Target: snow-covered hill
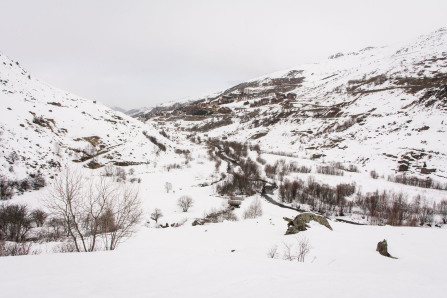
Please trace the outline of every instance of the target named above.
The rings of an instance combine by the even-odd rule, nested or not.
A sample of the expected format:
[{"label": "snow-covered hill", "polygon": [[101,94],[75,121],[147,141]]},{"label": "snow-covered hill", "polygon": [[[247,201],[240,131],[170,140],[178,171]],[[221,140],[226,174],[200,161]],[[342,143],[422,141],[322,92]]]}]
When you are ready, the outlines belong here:
[{"label": "snow-covered hill", "polygon": [[[368,171],[376,170],[383,174],[399,172],[442,180],[447,179],[447,137],[447,29],[443,28],[430,34],[422,36],[407,44],[376,48],[366,48],[356,52],[335,54],[324,61],[266,75],[238,85],[222,92],[221,96],[202,100],[201,104],[182,111],[174,111],[170,114],[159,114],[148,122],[170,119],[201,136],[223,138],[258,143],[265,152],[281,152],[307,159],[315,159],[327,162],[334,161],[354,164]],[[215,106],[231,108],[231,114],[226,110],[218,110]],[[184,120],[190,120],[187,114],[195,114],[193,122]]]},{"label": "snow-covered hill", "polygon": [[[118,187],[138,187],[144,221],[138,224],[135,235],[113,251],[74,253],[72,238],[65,233],[52,233],[56,229],[65,230],[64,221],[48,209],[48,194],[53,185],[2,201],[0,207],[24,203],[30,210],[40,208],[51,214],[40,226],[33,222],[19,244],[30,249],[19,254],[40,254],[34,256],[0,257],[0,287],[5,296],[34,297],[87,297],[118,296],[147,297],[267,297],[298,294],[313,297],[397,297],[442,296],[446,291],[445,257],[447,212],[446,186],[433,189],[395,183],[380,177],[371,177],[369,171],[375,169],[381,174],[402,172],[443,181],[446,175],[446,113],[447,31],[443,28],[406,46],[365,49],[355,53],[335,55],[326,61],[272,74],[238,85],[217,95],[189,102],[170,103],[151,111],[145,124],[91,100],[80,98],[39,81],[4,55],[0,55],[0,134],[1,141],[0,174],[11,180],[23,179],[40,172],[49,179],[65,166],[81,165],[87,183],[100,177]],[[308,230],[295,235],[285,235],[289,222],[284,217],[294,218],[303,209],[326,216],[332,230],[311,221]],[[105,177],[102,165],[113,165],[133,178]],[[399,259],[385,258],[375,251],[377,242],[388,240],[390,253]],[[186,213],[178,206],[178,199],[188,195],[194,203]],[[315,171],[332,161],[339,163],[332,174]],[[107,232],[101,230],[96,249],[103,250]],[[303,242],[308,250],[304,258],[298,259]],[[162,216],[155,221],[152,215],[156,209]],[[249,215],[253,205],[258,209],[255,215]],[[248,141],[249,145],[224,140]],[[134,186],[132,180],[142,181]]]},{"label": "snow-covered hill", "polygon": [[[12,180],[27,178],[31,174],[40,172],[45,176],[51,176],[55,169],[66,163],[76,162],[91,168],[98,168],[108,164],[128,165],[133,164],[149,164],[157,158],[158,154],[165,155],[173,154],[176,145],[160,134],[158,130],[150,125],[146,125],[119,112],[114,111],[96,101],[84,99],[53,87],[35,78],[21,67],[19,63],[13,61],[4,55],[0,53],[0,99],[1,103],[0,132],[1,145],[0,160],[0,174]],[[154,137],[151,142],[148,137]]]}]

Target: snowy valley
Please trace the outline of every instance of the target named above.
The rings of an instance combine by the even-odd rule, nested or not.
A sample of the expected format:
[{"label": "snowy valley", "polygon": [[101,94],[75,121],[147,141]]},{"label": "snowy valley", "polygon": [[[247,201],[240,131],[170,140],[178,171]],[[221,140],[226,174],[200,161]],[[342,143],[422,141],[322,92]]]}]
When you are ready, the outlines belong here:
[{"label": "snowy valley", "polygon": [[[447,192],[447,29],[443,28],[403,45],[363,49],[356,52],[335,54],[324,61],[270,74],[248,81],[207,97],[123,113],[109,108],[96,101],[81,98],[40,81],[4,54],[0,54],[0,140],[1,144],[0,165],[0,240],[2,253],[16,256],[0,257],[0,288],[4,296],[45,297],[269,297],[280,295],[304,295],[314,297],[418,297],[422,295],[442,296],[446,292]],[[119,223],[120,203],[89,199],[102,189],[97,185],[105,185],[119,197],[135,196],[135,219],[114,247],[109,245],[110,237],[125,229]],[[57,187],[78,179],[79,210],[90,210],[92,216],[65,210],[60,217],[53,213]],[[303,230],[292,223],[296,216],[310,213],[327,220],[329,228],[312,219]],[[22,221],[18,223],[7,217],[8,206],[22,206]],[[386,238],[391,259],[376,252],[377,243]],[[93,249],[81,249],[84,242]],[[102,211],[117,210],[107,216]],[[75,229],[72,223],[84,225]]]}]

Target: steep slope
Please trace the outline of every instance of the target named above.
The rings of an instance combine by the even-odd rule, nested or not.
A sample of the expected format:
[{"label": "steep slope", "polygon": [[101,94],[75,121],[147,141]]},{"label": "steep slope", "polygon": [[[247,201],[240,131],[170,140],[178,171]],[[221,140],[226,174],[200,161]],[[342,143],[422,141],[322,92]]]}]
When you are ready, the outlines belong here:
[{"label": "steep slope", "polygon": [[16,62],[1,54],[0,59],[0,101],[2,101],[0,123],[0,135],[2,147],[0,154],[0,174],[12,180],[25,178],[40,171],[45,176],[51,176],[55,170],[65,163],[75,162],[80,163],[86,167],[97,168],[107,164],[123,165],[136,164],[147,164],[153,162],[158,154],[167,155],[173,154],[175,145],[171,141],[164,137],[153,127],[142,123],[121,113],[114,111],[98,102],[81,98],[67,92],[57,89],[34,78]]},{"label": "steep slope", "polygon": [[339,53],[320,63],[303,65],[296,68],[267,75],[238,85],[223,92],[221,96],[203,100],[200,105],[191,106],[167,115],[157,115],[153,120],[189,120],[187,114],[194,115],[196,122],[184,121],[183,126],[202,135],[259,143],[264,151],[280,151],[307,159],[319,159],[323,161],[336,161],[355,164],[368,170],[376,169],[383,173],[401,172],[441,179],[447,178],[446,164],[447,98],[447,29],[443,28],[426,36],[422,36],[409,44],[378,48],[367,48],[347,54]]}]

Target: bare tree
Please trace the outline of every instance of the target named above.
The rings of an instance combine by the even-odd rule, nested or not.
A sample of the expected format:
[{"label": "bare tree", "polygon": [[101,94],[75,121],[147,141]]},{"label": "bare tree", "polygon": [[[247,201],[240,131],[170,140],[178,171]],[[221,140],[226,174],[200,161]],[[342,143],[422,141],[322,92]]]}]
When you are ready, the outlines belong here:
[{"label": "bare tree", "polygon": [[142,215],[141,204],[138,198],[138,192],[124,186],[116,187],[110,181],[103,177],[95,181],[90,178],[90,183],[77,171],[67,167],[60,176],[56,178],[45,202],[53,217],[62,220],[68,235],[71,239],[77,251],[94,251],[99,237],[104,240],[105,248],[112,250],[125,238],[133,234],[135,225],[140,221]]},{"label": "bare tree", "polygon": [[104,175],[108,177],[110,177],[114,175],[115,171],[115,170],[114,166],[109,164],[110,165],[106,165],[103,169],[104,169]]},{"label": "bare tree", "polygon": [[193,199],[190,197],[185,195],[185,196],[180,197],[177,202],[177,205],[182,208],[183,213],[184,212],[187,212],[189,208],[193,206]]},{"label": "bare tree", "polygon": [[109,220],[110,224],[108,225],[103,237],[106,250],[113,250],[123,241],[133,235],[136,231],[137,224],[140,222],[143,214],[138,192],[131,188],[124,188],[119,191],[116,199],[110,202],[110,204],[107,209],[111,216]]},{"label": "bare tree", "polygon": [[170,182],[166,182],[165,185],[166,194],[167,193],[169,193],[172,189],[172,184]]},{"label": "bare tree", "polygon": [[151,212],[151,219],[155,221],[157,223],[158,223],[158,219],[162,217],[163,217],[163,215],[160,209],[156,208],[155,208],[153,212],[152,214]]},{"label": "bare tree", "polygon": [[257,199],[254,199],[248,208],[244,212],[244,217],[245,219],[256,218],[263,215],[261,200],[260,202],[259,198],[255,198]]},{"label": "bare tree", "polygon": [[48,215],[42,210],[38,209],[31,211],[30,216],[31,220],[35,223],[37,227],[42,227]]}]

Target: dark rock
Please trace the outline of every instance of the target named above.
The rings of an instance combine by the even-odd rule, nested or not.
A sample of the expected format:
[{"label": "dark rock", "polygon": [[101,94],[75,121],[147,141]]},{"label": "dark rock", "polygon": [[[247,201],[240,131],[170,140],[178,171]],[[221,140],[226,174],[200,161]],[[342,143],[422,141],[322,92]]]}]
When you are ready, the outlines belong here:
[{"label": "dark rock", "polygon": [[205,222],[204,221],[200,219],[196,219],[192,224],[192,226],[203,225]]},{"label": "dark rock", "polygon": [[387,247],[387,242],[384,238],[384,240],[380,242],[378,242],[376,250],[377,251],[382,255],[390,258],[394,258],[396,257],[392,257],[388,252]]},{"label": "dark rock", "polygon": [[406,164],[403,163],[399,165],[398,170],[399,172],[408,171],[409,166]]},{"label": "dark rock", "polygon": [[313,220],[317,222],[331,230],[332,230],[332,228],[329,223],[325,217],[308,212],[297,215],[293,220],[286,217],[282,218],[288,222],[288,228],[285,234],[287,235],[290,234],[294,234],[307,230],[308,227],[309,229],[308,223]]},{"label": "dark rock", "polygon": [[430,169],[423,167],[425,168],[421,168],[420,172],[422,173],[420,174],[430,174],[437,171],[435,170],[437,169]]}]

